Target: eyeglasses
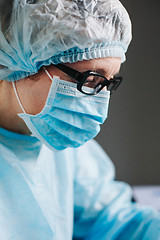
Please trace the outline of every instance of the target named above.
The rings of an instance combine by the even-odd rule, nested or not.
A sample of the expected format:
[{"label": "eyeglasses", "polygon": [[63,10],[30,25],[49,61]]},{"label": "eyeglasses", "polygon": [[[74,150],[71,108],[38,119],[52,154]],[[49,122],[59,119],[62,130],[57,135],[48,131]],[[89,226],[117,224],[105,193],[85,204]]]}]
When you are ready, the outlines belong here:
[{"label": "eyeglasses", "polygon": [[77,81],[77,90],[78,90],[83,93],[89,95],[95,95],[99,93],[105,86],[107,86],[107,90],[109,90],[111,95],[116,90],[122,81],[123,80],[122,77],[115,77],[109,80],[104,76],[100,74],[89,70],[84,72],[80,72],[72,68],[62,64],[56,64],[58,65],[54,65],[54,66],[68,75]]}]

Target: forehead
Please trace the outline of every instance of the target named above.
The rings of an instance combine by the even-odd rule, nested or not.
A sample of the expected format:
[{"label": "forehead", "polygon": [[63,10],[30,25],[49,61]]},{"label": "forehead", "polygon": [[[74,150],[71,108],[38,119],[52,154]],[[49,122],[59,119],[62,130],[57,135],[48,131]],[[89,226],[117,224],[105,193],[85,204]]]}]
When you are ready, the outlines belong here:
[{"label": "forehead", "polygon": [[114,74],[115,74],[119,71],[121,64],[121,60],[120,58],[110,57],[105,57],[107,58],[102,58],[90,60],[85,60],[74,63],[67,63],[65,64],[79,71],[93,70],[96,71],[105,72],[103,73],[112,72]]}]

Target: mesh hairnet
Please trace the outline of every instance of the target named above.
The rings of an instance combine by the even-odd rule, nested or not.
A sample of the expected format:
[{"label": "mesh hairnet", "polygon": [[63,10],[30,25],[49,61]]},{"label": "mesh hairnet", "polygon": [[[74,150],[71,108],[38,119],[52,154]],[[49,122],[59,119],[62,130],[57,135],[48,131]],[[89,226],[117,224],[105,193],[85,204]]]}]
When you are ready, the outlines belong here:
[{"label": "mesh hairnet", "polygon": [[123,63],[125,60],[125,53],[131,40],[131,23],[127,12],[119,0],[0,0],[0,80],[14,81],[36,73],[42,65],[56,64],[60,63],[71,62],[69,63],[90,59],[108,57],[120,57]]}]

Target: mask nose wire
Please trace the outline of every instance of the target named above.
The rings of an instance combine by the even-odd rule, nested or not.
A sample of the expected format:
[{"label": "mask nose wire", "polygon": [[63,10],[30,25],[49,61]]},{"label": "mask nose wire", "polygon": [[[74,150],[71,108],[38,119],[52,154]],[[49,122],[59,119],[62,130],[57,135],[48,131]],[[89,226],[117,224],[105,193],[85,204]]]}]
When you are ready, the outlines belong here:
[{"label": "mask nose wire", "polygon": [[25,113],[26,113],[19,98],[15,85],[14,81],[12,81],[12,85],[17,99],[20,106],[24,114]]}]

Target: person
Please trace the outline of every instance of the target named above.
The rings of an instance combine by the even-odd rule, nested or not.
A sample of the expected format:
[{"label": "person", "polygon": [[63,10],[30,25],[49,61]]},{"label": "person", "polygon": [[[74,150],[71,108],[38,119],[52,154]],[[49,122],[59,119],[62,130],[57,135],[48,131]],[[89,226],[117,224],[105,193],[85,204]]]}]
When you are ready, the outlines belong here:
[{"label": "person", "polygon": [[0,235],[2,240],[68,240],[72,239],[101,240],[132,240],[145,239],[156,240],[160,239],[160,215],[156,210],[150,207],[142,207],[131,201],[132,195],[130,187],[125,183],[114,180],[115,173],[113,165],[108,156],[93,138],[100,132],[100,126],[105,120],[107,116],[110,95],[114,92],[121,82],[123,78],[115,76],[119,71],[121,65],[125,60],[125,53],[131,40],[131,23],[127,12],[118,0],[25,0],[1,1],[0,6],[0,142]]}]

